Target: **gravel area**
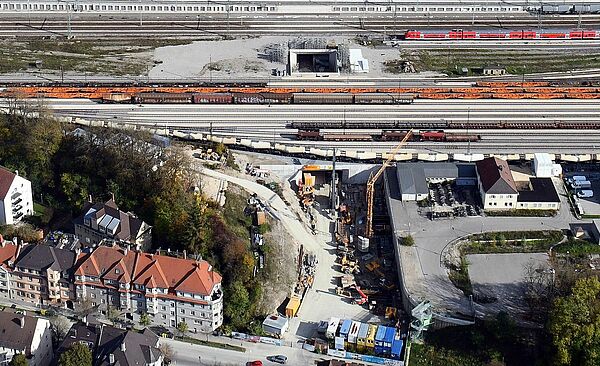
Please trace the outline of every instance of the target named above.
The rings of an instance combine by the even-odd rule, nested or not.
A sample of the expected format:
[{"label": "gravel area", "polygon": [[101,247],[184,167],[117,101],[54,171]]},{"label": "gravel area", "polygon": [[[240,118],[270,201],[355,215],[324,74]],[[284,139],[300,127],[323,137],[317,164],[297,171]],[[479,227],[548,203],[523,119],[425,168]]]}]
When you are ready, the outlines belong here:
[{"label": "gravel area", "polygon": [[[149,71],[149,78],[167,79],[189,77],[238,78],[261,77],[270,77],[272,69],[284,70],[286,65],[278,62],[271,62],[263,57],[262,51],[269,45],[287,43],[295,38],[280,36],[254,38],[213,41],[197,41],[186,45],[162,47],[155,50],[153,60],[158,63]],[[332,41],[338,44],[349,44],[349,48],[360,48],[364,58],[369,60],[370,73],[361,75],[369,77],[395,76],[384,71],[384,61],[397,59],[400,55],[399,48],[376,48],[359,45],[352,39],[337,37],[325,37],[328,41]]]}]

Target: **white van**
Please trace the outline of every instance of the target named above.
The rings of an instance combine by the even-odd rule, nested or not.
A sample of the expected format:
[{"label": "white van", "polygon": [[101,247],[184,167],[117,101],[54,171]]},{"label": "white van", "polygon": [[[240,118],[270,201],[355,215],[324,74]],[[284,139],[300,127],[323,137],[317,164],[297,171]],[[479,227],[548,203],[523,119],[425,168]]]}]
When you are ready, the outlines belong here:
[{"label": "white van", "polygon": [[593,197],[593,190],[581,190],[577,192],[577,196],[581,198],[589,198]]},{"label": "white van", "polygon": [[587,181],[587,178],[584,176],[573,176],[571,179],[571,181]]},{"label": "white van", "polygon": [[572,185],[572,187],[576,189],[580,189],[591,188],[591,182],[589,181],[584,181],[576,180],[578,181],[573,181],[571,185]]}]

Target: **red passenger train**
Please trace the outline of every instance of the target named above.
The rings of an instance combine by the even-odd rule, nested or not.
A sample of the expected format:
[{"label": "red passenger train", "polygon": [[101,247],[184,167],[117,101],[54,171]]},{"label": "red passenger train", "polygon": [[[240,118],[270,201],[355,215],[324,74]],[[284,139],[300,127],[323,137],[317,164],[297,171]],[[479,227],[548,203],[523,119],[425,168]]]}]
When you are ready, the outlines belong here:
[{"label": "red passenger train", "polygon": [[447,39],[451,40],[462,39],[508,39],[512,40],[527,39],[600,39],[600,31],[594,30],[575,30],[568,32],[540,32],[524,30],[518,31],[511,31],[506,33],[498,32],[485,32],[465,31],[460,29],[456,29],[448,32],[436,33],[424,32],[413,30],[406,31],[404,38],[408,40],[416,40]]}]

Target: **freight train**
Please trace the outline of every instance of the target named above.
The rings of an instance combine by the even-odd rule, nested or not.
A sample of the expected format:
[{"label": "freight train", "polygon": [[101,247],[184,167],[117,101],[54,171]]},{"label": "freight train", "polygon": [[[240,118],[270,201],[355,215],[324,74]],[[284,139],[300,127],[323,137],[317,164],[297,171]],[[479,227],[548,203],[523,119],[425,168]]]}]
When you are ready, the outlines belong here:
[{"label": "freight train", "polygon": [[[377,134],[363,134],[353,133],[345,134],[325,132],[317,130],[299,130],[294,137],[299,140],[326,141],[402,141],[409,131],[396,131],[398,130],[383,131]],[[423,142],[427,141],[438,142],[477,142],[482,138],[477,134],[449,133],[442,131],[414,131],[408,141],[414,141]]]},{"label": "freight train", "polygon": [[413,102],[414,94],[394,93],[363,93],[359,94],[351,93],[275,93],[271,92],[249,93],[172,93],[150,92],[142,92],[133,95],[122,93],[109,93],[102,96],[102,102],[107,103],[161,104],[286,104],[409,104]]},{"label": "freight train", "polygon": [[519,40],[528,39],[526,40],[547,39],[600,39],[600,31],[594,30],[583,30],[538,32],[529,30],[522,30],[506,32],[487,32],[465,31],[461,29],[455,29],[448,32],[425,32],[414,30],[410,30],[405,33],[404,39],[411,40],[442,40],[446,39],[450,40],[467,39],[498,39]]},{"label": "freight train", "polygon": [[346,121],[324,122],[293,122],[288,124],[287,127],[306,131],[317,131],[322,129],[399,129],[397,130],[416,128],[414,129],[436,129],[440,130],[449,129],[553,129],[600,129],[600,121],[579,122],[575,121],[496,121],[492,120],[486,121],[462,121],[432,120],[430,121]]}]

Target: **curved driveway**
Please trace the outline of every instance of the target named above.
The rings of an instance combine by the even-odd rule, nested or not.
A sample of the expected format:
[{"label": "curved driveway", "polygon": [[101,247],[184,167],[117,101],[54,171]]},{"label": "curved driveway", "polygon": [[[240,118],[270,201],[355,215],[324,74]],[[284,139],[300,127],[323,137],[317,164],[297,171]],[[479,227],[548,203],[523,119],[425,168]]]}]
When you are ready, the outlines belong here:
[{"label": "curved driveway", "polygon": [[[490,231],[551,230],[569,229],[569,223],[575,222],[576,218],[572,216],[563,187],[558,191],[562,201],[560,213],[554,217],[545,218],[531,217],[471,217],[432,221],[419,215],[417,211],[418,207],[414,202],[403,203],[396,200],[391,201],[391,211],[396,236],[402,236],[410,232],[416,243],[413,247],[399,246],[400,269],[407,291],[414,301],[430,300],[436,313],[450,316],[462,314],[471,315],[473,311],[468,298],[452,284],[448,277],[448,270],[442,263],[441,255],[445,247],[452,241],[466,235]],[[475,304],[475,313],[480,316],[492,311],[492,307],[487,308],[483,305]]]}]

